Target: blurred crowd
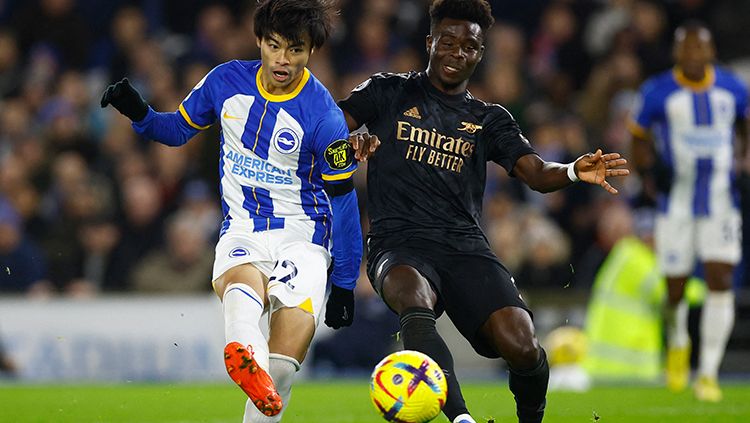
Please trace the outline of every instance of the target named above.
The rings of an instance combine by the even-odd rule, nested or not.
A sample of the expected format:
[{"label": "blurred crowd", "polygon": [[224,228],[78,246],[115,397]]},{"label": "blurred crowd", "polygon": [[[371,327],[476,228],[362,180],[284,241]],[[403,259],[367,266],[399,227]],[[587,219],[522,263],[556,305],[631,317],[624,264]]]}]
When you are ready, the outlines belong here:
[{"label": "blurred crowd", "polygon": [[[212,67],[227,60],[259,58],[251,23],[254,1],[168,0],[0,0],[0,264],[0,292],[37,296],[92,296],[102,292],[209,292],[214,246],[221,218],[218,197],[218,127],[203,132],[182,148],[172,148],[138,138],[127,119],[111,108],[101,110],[98,98],[106,85],[127,76],[157,111],[174,111],[187,93]],[[469,87],[472,93],[483,100],[502,104],[512,112],[543,159],[566,162],[596,148],[628,154],[629,138],[625,123],[639,85],[648,76],[671,67],[671,32],[687,18],[701,17],[714,31],[719,60],[750,80],[749,2],[741,0],[557,0],[490,0],[497,22],[487,35],[485,56]],[[515,274],[520,289],[589,289],[599,265],[615,242],[636,228],[648,228],[648,224],[622,225],[615,217],[650,204],[636,175],[616,183],[622,194],[614,198],[599,188],[580,184],[552,194],[536,194],[506,175],[499,166],[489,165],[484,226],[496,253]],[[342,0],[332,40],[311,58],[310,69],[339,99],[374,72],[424,70],[426,63],[425,37],[429,30],[428,0]],[[357,173],[361,201],[365,201],[365,169]]]}]

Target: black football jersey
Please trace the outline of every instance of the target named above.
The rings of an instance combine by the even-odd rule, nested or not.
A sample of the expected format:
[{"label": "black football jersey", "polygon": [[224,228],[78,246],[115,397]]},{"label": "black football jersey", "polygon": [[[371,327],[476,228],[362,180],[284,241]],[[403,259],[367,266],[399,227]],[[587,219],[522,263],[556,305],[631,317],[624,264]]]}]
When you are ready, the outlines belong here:
[{"label": "black football jersey", "polygon": [[433,86],[424,72],[411,72],[404,74],[382,73],[374,75],[354,89],[349,97],[339,102],[339,106],[381,140],[381,145],[373,157],[368,160],[368,210],[371,234],[377,236],[418,232],[468,234],[481,234],[480,223],[482,203],[486,177],[486,162],[493,161],[502,165],[510,175],[518,157],[535,152],[523,135],[513,117],[503,107],[476,99],[468,92],[457,95],[446,95]]}]

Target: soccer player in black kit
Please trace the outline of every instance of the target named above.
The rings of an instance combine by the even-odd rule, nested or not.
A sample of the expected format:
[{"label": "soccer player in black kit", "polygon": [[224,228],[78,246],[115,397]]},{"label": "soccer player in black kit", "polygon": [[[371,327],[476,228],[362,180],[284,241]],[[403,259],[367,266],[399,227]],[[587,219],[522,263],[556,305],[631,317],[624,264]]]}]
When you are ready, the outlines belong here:
[{"label": "soccer player in black kit", "polygon": [[[537,155],[506,108],[474,99],[465,87],[483,53],[484,34],[494,21],[486,0],[437,0],[430,7],[431,31],[425,40],[430,60],[426,71],[401,74],[377,73],[354,89],[348,98],[339,102],[351,132],[364,125],[380,139],[381,145],[368,162],[368,208],[370,223],[368,238],[368,277],[388,306],[399,315],[404,348],[424,352],[436,360],[445,371],[448,381],[448,398],[443,411],[452,423],[473,423],[454,373],[452,355],[436,330],[435,319],[444,311],[480,355],[490,358],[504,357],[510,368],[509,386],[515,397],[519,423],[540,422],[543,418],[549,370],[545,353],[537,341],[529,309],[519,295],[511,275],[492,252],[480,227],[481,206],[486,177],[486,162],[493,161],[536,191],[549,192],[565,187],[578,180],[600,185],[613,194],[618,193],[605,178],[629,174],[619,154],[588,153],[570,164],[545,162]],[[349,295],[333,291],[329,303],[352,301]],[[348,324],[343,317],[332,323]]]}]

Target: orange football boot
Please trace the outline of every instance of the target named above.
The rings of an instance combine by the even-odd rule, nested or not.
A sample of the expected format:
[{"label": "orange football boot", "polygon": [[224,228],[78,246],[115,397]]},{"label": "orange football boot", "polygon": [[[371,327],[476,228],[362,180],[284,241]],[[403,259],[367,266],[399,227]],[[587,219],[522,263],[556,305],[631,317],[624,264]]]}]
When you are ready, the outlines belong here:
[{"label": "orange football boot", "polygon": [[224,350],[224,358],[227,371],[231,379],[243,390],[258,409],[266,416],[272,416],[278,414],[281,410],[283,405],[282,400],[275,387],[272,379],[268,373],[258,365],[254,358],[253,352],[251,347],[246,348],[237,342],[232,342],[227,344]]}]

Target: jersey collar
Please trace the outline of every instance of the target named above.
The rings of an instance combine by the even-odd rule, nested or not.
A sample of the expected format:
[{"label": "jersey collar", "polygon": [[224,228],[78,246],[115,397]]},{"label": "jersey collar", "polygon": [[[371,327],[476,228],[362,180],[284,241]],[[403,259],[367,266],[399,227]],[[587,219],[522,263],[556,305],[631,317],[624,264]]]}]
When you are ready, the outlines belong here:
[{"label": "jersey collar", "polygon": [[419,72],[420,81],[425,90],[429,93],[435,96],[448,103],[462,103],[466,98],[468,91],[456,94],[447,94],[441,91],[436,87],[431,82],[427,73],[423,71],[424,72]]},{"label": "jersey collar", "polygon": [[290,100],[297,96],[304,87],[310,78],[310,73],[308,69],[304,67],[302,77],[300,81],[291,93],[275,95],[267,92],[262,85],[261,78],[262,66],[260,66],[256,74],[256,83],[258,90],[262,97],[269,101],[277,102],[281,102]]},{"label": "jersey collar", "polygon": [[673,74],[675,81],[682,86],[696,92],[704,91],[713,86],[715,79],[715,71],[713,65],[708,65],[704,74],[704,78],[699,81],[693,81],[688,79],[684,74],[681,68],[677,67],[674,67]]}]

